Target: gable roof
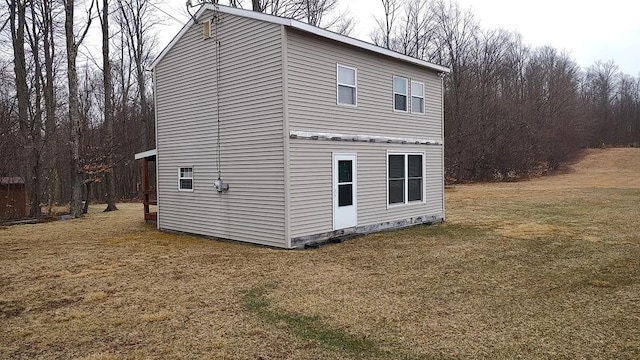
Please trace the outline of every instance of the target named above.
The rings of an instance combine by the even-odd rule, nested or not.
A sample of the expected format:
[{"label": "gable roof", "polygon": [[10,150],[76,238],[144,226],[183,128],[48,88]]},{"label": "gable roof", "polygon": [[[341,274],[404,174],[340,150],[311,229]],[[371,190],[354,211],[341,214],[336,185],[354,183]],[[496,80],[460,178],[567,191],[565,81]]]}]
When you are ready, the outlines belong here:
[{"label": "gable roof", "polygon": [[450,68],[422,60],[412,57],[356,39],[323,29],[295,20],[266,14],[243,9],[219,5],[217,4],[206,3],[201,6],[192,19],[187,22],[180,31],[164,49],[154,61],[151,67],[153,70],[158,64],[184,35],[196,22],[204,12],[216,10],[220,12],[286,26],[291,28],[310,33],[359,48],[427,68],[434,71],[442,73],[450,73]]}]

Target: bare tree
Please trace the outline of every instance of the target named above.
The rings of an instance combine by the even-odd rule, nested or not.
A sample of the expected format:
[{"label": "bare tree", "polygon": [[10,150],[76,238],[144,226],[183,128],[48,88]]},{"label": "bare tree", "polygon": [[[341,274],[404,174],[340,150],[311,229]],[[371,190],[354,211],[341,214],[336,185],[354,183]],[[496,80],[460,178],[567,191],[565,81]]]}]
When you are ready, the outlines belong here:
[{"label": "bare tree", "polygon": [[30,200],[30,215],[34,217],[40,216],[41,210],[40,206],[42,189],[41,190],[42,172],[42,156],[43,145],[42,138],[43,133],[42,120],[43,116],[42,101],[42,87],[43,83],[42,74],[42,65],[40,57],[40,49],[42,36],[41,27],[38,23],[34,2],[30,2],[31,27],[27,29],[27,38],[29,42],[29,47],[31,51],[33,68],[31,79],[33,96],[30,109],[30,121],[28,125],[29,133],[29,171],[26,173],[29,174],[30,192],[29,196]]},{"label": "bare tree", "polygon": [[598,61],[592,66],[587,69],[586,81],[587,97],[589,101],[594,129],[591,141],[591,146],[599,146],[610,143],[614,140],[613,106],[615,91],[620,74],[613,60],[606,62]]},{"label": "bare tree", "polygon": [[[352,31],[354,24],[353,18],[346,12],[336,14],[338,0],[251,0],[251,8],[253,11],[265,13],[272,15],[290,18],[307,22],[311,25],[331,30],[346,35]],[[242,8],[244,2],[237,0],[231,0],[227,2],[229,6],[238,7]]]},{"label": "bare tree", "polygon": [[114,142],[113,135],[113,117],[112,94],[112,81],[110,59],[109,40],[109,0],[103,0],[101,28],[102,28],[102,40],[103,72],[104,102],[104,121],[107,143],[107,169],[105,174],[105,178],[107,187],[107,208],[103,211],[112,211],[117,210],[116,203],[116,182],[114,173],[115,169],[113,161]]},{"label": "bare tree", "polygon": [[354,25],[354,20],[347,11],[339,13],[336,13],[338,6],[338,0],[302,0],[301,5],[302,11],[304,15],[304,19],[308,24],[330,30],[347,36],[352,30]]},{"label": "bare tree", "polygon": [[63,0],[65,9],[65,33],[67,61],[68,99],[69,113],[70,141],[72,164],[72,194],[70,206],[70,214],[74,217],[83,217],[82,198],[84,176],[81,156],[82,134],[82,124],[80,118],[78,98],[78,81],[76,63],[78,52],[78,48],[86,36],[91,24],[91,14],[94,4],[93,0],[87,14],[89,14],[86,27],[82,31],[80,36],[76,36],[74,25],[75,0]]},{"label": "bare tree", "polygon": [[48,210],[50,215],[52,211],[52,205],[55,200],[55,196],[56,190],[59,185],[59,173],[57,143],[56,101],[55,94],[55,21],[55,17],[59,11],[56,7],[56,3],[52,0],[42,0],[38,2],[41,16],[42,42],[45,74],[43,81],[43,96],[45,104],[45,132],[46,136],[44,145],[45,149],[45,162],[47,185],[47,201],[49,205]]},{"label": "bare tree", "polygon": [[142,136],[141,147],[146,150],[152,147],[155,141],[153,116],[149,99],[147,88],[148,78],[145,72],[145,66],[152,60],[151,51],[154,40],[152,33],[153,26],[155,21],[152,10],[150,9],[149,0],[132,0],[130,1],[118,0],[119,11],[118,16],[119,25],[124,33],[129,57],[133,62],[137,87],[139,103],[139,112],[138,117],[142,124]]},{"label": "bare tree", "polygon": [[394,30],[397,12],[401,5],[401,0],[381,0],[384,11],[384,16],[381,18],[376,18],[377,27],[371,36],[372,40],[376,45],[390,49],[391,47],[391,38]]},{"label": "bare tree", "polygon": [[303,0],[304,7],[305,11],[306,22],[311,25],[316,26],[321,26],[324,16],[329,12],[334,10],[337,5],[337,0]]},{"label": "bare tree", "polygon": [[[41,165],[40,156],[40,131],[41,115],[40,102],[41,98],[39,77],[40,69],[40,63],[38,57],[38,41],[35,22],[31,22],[33,33],[28,30],[26,12],[29,7],[33,18],[34,12],[33,2],[13,0],[7,3],[9,7],[9,20],[14,58],[15,85],[18,105],[18,120],[20,128],[21,138],[20,148],[25,152],[21,156],[24,160],[23,165],[23,172],[29,192],[30,208],[30,216],[40,216],[40,169]],[[30,105],[31,101],[27,73],[27,63],[25,51],[25,41],[28,37],[31,50],[34,52],[35,66],[33,79],[35,91],[34,107],[30,113]]]}]

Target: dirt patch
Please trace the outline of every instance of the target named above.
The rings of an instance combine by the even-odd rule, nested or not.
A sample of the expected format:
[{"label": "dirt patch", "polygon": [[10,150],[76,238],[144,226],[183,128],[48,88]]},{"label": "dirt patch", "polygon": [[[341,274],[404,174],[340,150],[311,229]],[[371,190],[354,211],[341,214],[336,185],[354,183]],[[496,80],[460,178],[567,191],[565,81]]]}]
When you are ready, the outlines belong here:
[{"label": "dirt patch", "polygon": [[16,300],[10,301],[12,300],[0,300],[0,318],[6,319],[20,315],[25,309],[22,301]]}]

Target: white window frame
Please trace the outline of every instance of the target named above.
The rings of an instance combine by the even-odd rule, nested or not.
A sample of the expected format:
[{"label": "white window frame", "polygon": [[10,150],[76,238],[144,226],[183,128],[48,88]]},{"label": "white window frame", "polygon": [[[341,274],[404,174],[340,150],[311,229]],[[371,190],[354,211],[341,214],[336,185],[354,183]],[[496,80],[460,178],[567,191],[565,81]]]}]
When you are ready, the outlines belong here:
[{"label": "white window frame", "polygon": [[[181,166],[179,167],[178,168],[178,191],[189,192],[193,192],[195,183],[194,180],[194,167],[192,166]],[[183,189],[181,186],[181,180],[183,180],[184,179],[190,179],[191,181],[191,189]],[[191,169],[191,177],[184,177],[183,178],[181,169]]]},{"label": "white window frame", "polygon": [[[411,100],[410,107],[411,113],[416,114],[425,114],[426,109],[425,96],[425,85],[423,82],[415,81],[411,80]],[[413,109],[413,101],[414,97],[422,100],[422,112],[414,112]],[[415,84],[420,85],[422,88],[422,96],[415,96],[413,93],[413,85]],[[395,99],[395,94],[394,97]]]},{"label": "white window frame", "polygon": [[[386,161],[385,178],[386,176],[387,209],[397,207],[419,204],[426,204],[426,152],[417,152],[395,151],[387,150],[385,163]],[[404,155],[404,202],[389,204],[389,155]],[[420,200],[408,201],[408,183],[409,179],[408,174],[408,161],[409,155],[420,155],[422,158],[422,199]]]},{"label": "white window frame", "polygon": [[[409,88],[409,79],[405,77],[399,76],[393,76],[392,82],[393,104],[393,111],[395,112],[408,113],[410,109],[409,108],[409,100],[410,96],[408,86]],[[397,93],[395,90],[395,80],[398,79],[403,79],[405,82],[405,94]],[[397,110],[396,107],[396,94],[405,96],[405,106],[406,110]]]},{"label": "white window frame", "polygon": [[[340,106],[357,107],[358,103],[358,72],[357,68],[348,66],[342,65],[338,63],[336,66],[336,104]],[[355,89],[354,104],[345,103],[341,103],[339,97],[339,90],[340,86],[345,86]],[[354,85],[343,83],[340,82],[339,76],[339,72],[340,68],[348,69],[354,71]]]}]

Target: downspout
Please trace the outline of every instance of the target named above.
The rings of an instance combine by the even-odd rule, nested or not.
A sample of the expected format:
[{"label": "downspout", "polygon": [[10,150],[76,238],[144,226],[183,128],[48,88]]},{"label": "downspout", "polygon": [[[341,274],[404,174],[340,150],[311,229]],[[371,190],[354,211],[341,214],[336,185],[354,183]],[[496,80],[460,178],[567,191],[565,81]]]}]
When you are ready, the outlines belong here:
[{"label": "downspout", "polygon": [[158,102],[157,81],[157,77],[156,68],[153,68],[152,71],[154,95],[154,102],[155,140],[156,155],[155,164],[155,179],[156,201],[156,227],[159,231],[160,227],[160,199],[159,192],[160,194],[159,181],[159,163],[160,155],[159,157],[158,138]]},{"label": "downspout", "polygon": [[445,221],[445,180],[446,176],[444,163],[445,159],[444,155],[445,151],[445,116],[444,112],[445,104],[445,98],[444,79],[446,75],[444,72],[440,73],[441,85],[441,129],[442,149],[441,153],[442,171],[442,220]]}]

